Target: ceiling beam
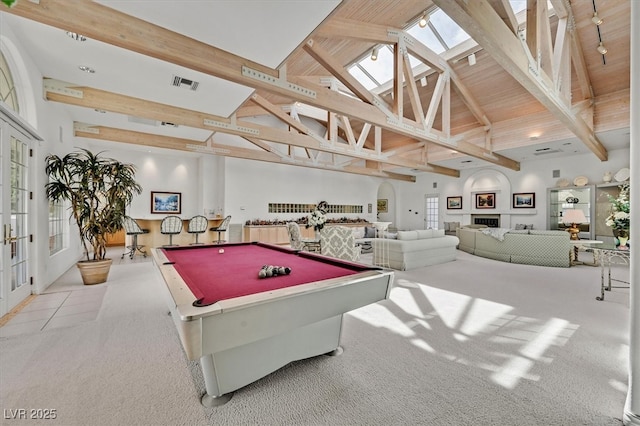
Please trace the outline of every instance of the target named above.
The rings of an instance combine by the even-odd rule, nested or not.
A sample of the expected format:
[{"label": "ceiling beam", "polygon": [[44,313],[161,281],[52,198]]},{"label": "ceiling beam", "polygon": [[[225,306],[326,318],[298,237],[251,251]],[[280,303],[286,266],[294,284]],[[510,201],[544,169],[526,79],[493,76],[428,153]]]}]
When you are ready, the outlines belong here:
[{"label": "ceiling beam", "polygon": [[100,109],[111,112],[169,122],[190,127],[215,131],[243,137],[250,137],[293,146],[347,156],[393,164],[397,166],[414,168],[423,171],[459,177],[459,171],[444,167],[403,160],[389,159],[387,155],[377,153],[367,149],[355,149],[346,144],[331,144],[327,141],[321,141],[319,136],[293,133],[285,130],[259,125],[251,122],[232,120],[196,111],[184,109],[170,105],[162,104],[92,88],[76,86],[56,80],[44,78],[44,89],[45,99],[52,101],[94,109]]},{"label": "ceiling beam", "polygon": [[[349,116],[399,134],[445,146],[473,156],[478,156],[478,150],[472,147],[468,150],[465,142],[452,142],[448,137],[424,131],[421,125],[405,120],[391,120],[376,107],[317,85],[312,85],[302,78],[293,76],[282,79],[279,72],[249,60],[91,1],[81,0],[39,0],[38,4],[28,1],[20,2],[5,12],[66,30],[71,29],[90,38],[240,84],[278,94],[337,113]],[[515,161],[481,148],[480,153],[482,158],[495,164],[519,171],[520,164]]]},{"label": "ceiling beam", "polygon": [[298,158],[284,158],[280,155],[272,151],[268,152],[215,143],[212,136],[206,143],[200,141],[132,131],[102,126],[96,126],[75,122],[74,127],[74,136],[79,137],[100,140],[176,150],[244,159],[327,170],[412,182],[416,180],[415,176],[389,172],[377,169],[361,167],[351,165],[343,166],[337,166],[331,163],[319,162]]},{"label": "ceiling beam", "polygon": [[436,4],[477,42],[512,76],[574,134],[602,161],[606,161],[608,156],[607,150],[596,137],[592,129],[578,116],[574,114],[555,89],[551,79],[535,63],[531,63],[520,40],[513,34],[486,0],[476,0],[469,2],[462,0],[433,0]]}]

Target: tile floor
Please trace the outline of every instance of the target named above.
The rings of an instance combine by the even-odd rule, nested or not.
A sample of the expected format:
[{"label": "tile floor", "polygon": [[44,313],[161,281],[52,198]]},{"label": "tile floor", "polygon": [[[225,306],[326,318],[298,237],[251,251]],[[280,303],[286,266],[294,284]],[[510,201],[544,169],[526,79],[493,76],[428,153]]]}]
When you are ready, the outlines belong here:
[{"label": "tile floor", "polygon": [[37,296],[0,329],[0,337],[6,337],[19,334],[31,333],[53,328],[68,326],[81,322],[92,321],[97,318],[107,287],[105,286],[72,291],[65,291],[41,294]]},{"label": "tile floor", "polygon": [[[97,320],[108,285],[85,286],[78,282],[79,276],[73,267],[47,288],[43,294],[38,295],[3,326],[0,329],[0,338],[22,334],[39,332],[59,327],[71,326],[78,323]],[[137,255],[132,259],[125,257],[121,259],[123,247],[113,247],[108,249],[107,257],[113,258],[113,265],[122,265],[152,261],[150,256],[144,257]]]}]

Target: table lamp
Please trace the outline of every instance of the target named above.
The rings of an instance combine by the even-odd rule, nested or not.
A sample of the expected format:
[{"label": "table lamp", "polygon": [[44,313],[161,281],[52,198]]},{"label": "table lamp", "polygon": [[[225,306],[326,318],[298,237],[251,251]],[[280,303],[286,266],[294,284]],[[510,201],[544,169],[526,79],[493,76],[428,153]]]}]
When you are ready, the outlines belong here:
[{"label": "table lamp", "polygon": [[570,224],[570,228],[567,228],[567,230],[570,234],[570,240],[579,240],[579,234],[580,230],[578,226],[579,224],[588,222],[582,210],[578,209],[568,209],[563,211],[563,223]]}]

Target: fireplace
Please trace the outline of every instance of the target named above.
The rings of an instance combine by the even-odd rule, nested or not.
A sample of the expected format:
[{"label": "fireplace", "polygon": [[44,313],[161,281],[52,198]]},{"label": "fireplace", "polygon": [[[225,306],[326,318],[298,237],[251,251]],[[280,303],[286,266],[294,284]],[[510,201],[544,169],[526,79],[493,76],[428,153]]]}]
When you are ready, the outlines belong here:
[{"label": "fireplace", "polygon": [[483,215],[477,214],[472,216],[472,220],[473,224],[478,225],[485,225],[489,227],[496,228],[500,227],[500,215]]}]

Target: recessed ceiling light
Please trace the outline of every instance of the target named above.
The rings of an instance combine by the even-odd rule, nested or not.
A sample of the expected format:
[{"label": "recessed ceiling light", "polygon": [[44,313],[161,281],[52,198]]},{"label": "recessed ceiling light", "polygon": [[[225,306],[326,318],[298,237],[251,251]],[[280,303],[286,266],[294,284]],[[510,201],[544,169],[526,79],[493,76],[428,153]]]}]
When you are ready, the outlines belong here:
[{"label": "recessed ceiling light", "polygon": [[95,70],[93,68],[86,66],[79,66],[78,68],[82,71],[89,73],[95,73]]}]

